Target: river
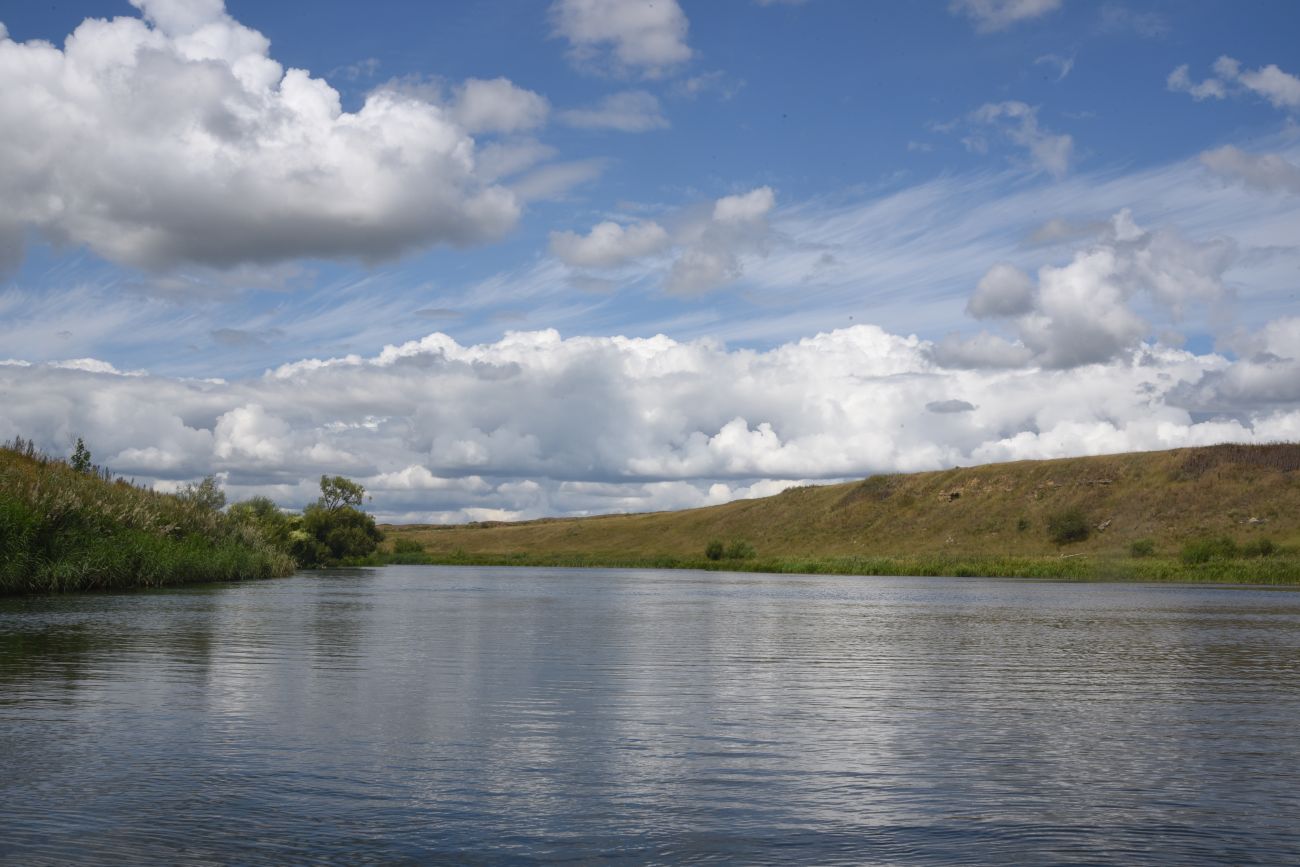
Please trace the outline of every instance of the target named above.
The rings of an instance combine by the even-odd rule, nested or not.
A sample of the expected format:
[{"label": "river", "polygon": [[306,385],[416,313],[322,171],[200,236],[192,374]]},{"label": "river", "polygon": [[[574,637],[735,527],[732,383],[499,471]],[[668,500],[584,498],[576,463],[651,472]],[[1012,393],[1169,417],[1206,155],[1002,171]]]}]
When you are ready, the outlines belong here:
[{"label": "river", "polygon": [[144,592],[0,599],[0,859],[12,863],[373,863],[542,861],[892,863],[1300,863],[1300,592],[1249,588],[606,570],[390,567],[305,574],[282,580]]}]

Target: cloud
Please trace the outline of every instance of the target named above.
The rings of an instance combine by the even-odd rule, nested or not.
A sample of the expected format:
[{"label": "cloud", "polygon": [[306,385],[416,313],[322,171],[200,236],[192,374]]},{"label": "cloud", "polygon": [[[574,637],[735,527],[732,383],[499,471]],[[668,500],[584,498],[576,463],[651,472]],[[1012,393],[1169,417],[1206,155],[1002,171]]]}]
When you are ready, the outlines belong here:
[{"label": "cloud", "polygon": [[950,13],[963,15],[970,19],[979,33],[990,33],[1006,29],[1014,24],[1043,16],[1060,8],[1063,0],[953,0],[949,6]]},{"label": "cloud", "polygon": [[[765,185],[744,193],[720,197],[708,209],[696,208],[674,219],[670,229],[653,220],[626,225],[607,220],[596,225],[585,235],[569,231],[550,233],[551,251],[566,264],[573,267],[603,269],[618,268],[638,260],[656,257],[648,266],[658,270],[666,263],[667,271],[662,277],[664,290],[671,295],[699,295],[735,282],[743,275],[745,259],[763,253],[771,231],[767,218],[775,206],[775,192]],[[593,275],[580,275],[580,280],[591,280]]]},{"label": "cloud", "polygon": [[[487,182],[477,172],[474,141],[448,109],[388,87],[372,91],[357,111],[342,111],[339,92],[302,69],[285,69],[270,56],[266,37],[229,17],[220,2],[187,3],[133,0],[145,18],[87,19],[68,37],[62,50],[46,42],[0,39],[0,68],[7,70],[0,94],[0,193],[11,247],[14,228],[32,228],[54,242],[81,244],[116,262],[158,270],[189,261],[222,268],[244,263],[273,263],[301,257],[383,259],[435,244],[471,245],[498,238],[514,226],[521,208],[511,191]],[[465,110],[476,123],[499,127],[509,119],[504,109],[489,110],[480,90],[505,91],[500,81],[467,85]],[[529,114],[515,110],[514,123]]]},{"label": "cloud", "polygon": [[1213,173],[1226,181],[1239,184],[1247,188],[1268,192],[1282,191],[1300,195],[1300,167],[1276,154],[1252,154],[1231,146],[1224,147],[1204,152],[1199,157],[1201,163]]},{"label": "cloud", "polygon": [[933,401],[926,404],[926,409],[932,413],[943,414],[949,414],[969,412],[973,411],[977,408],[972,404],[966,401],[958,399],[947,399],[939,401]]},{"label": "cloud", "polygon": [[711,94],[724,101],[731,99],[745,87],[746,82],[721,70],[715,70],[675,82],[672,91],[674,95],[689,99],[694,99],[702,95]]},{"label": "cloud", "polygon": [[[1059,178],[1068,172],[1073,151],[1073,141],[1071,136],[1064,134],[1054,134],[1040,127],[1037,118],[1037,109],[1017,100],[985,104],[970,114],[970,120],[975,124],[996,127],[1013,143],[1026,149],[1032,166]],[[982,138],[977,138],[968,143],[968,148],[983,154],[986,148]]]},{"label": "cloud", "polygon": [[1264,98],[1276,108],[1292,111],[1300,110],[1300,77],[1285,72],[1273,63],[1256,70],[1243,70],[1239,61],[1225,55],[1217,59],[1213,67],[1216,75],[1197,83],[1191,79],[1188,65],[1184,64],[1174,69],[1167,78],[1167,88],[1172,91],[1189,93],[1197,102],[1209,98],[1223,99],[1230,95],[1253,94]]},{"label": "cloud", "polygon": [[595,225],[585,237],[572,232],[552,232],[550,236],[550,249],[566,264],[577,267],[610,268],[667,248],[671,242],[667,231],[657,223],[650,221],[624,226],[610,220]]},{"label": "cloud", "polygon": [[[159,486],[224,472],[232,499],[265,493],[288,507],[309,502],[320,473],[340,473],[364,480],[380,518],[463,521],[488,514],[515,517],[695,506],[773,492],[798,480],[853,478],[877,472],[922,470],[983,462],[1293,437],[1300,428],[1300,401],[1292,359],[1300,354],[1300,320],[1288,320],[1250,337],[1269,355],[1237,362],[1149,343],[1086,368],[952,369],[937,364],[934,344],[864,324],[782,343],[768,350],[730,349],[714,341],[618,337],[562,337],[554,331],[511,333],[492,343],[464,345],[437,333],[366,355],[304,359],[259,377],[224,383],[116,373],[105,363],[0,365],[0,390],[9,401],[0,421],[0,440],[20,433],[57,452],[81,434],[99,459],[119,472]],[[1203,407],[1214,407],[1215,419],[1197,420]]]},{"label": "cloud", "polygon": [[686,42],[689,23],[676,0],[645,2],[641,0],[558,0],[549,9],[554,33],[569,41],[569,58],[580,68],[606,69],[621,75],[637,75],[649,79],[662,78],[692,57],[692,51]]},{"label": "cloud", "polygon": [[1035,58],[1034,65],[1045,65],[1055,68],[1057,74],[1055,80],[1059,82],[1065,79],[1071,72],[1075,63],[1074,56],[1066,57],[1054,54],[1048,54]]},{"label": "cloud", "polygon": [[1144,38],[1156,39],[1167,35],[1171,29],[1169,22],[1163,15],[1152,11],[1137,12],[1126,7],[1114,4],[1107,4],[1100,9],[1100,28],[1103,32],[1114,33],[1133,33]]},{"label": "cloud", "polygon": [[[1227,293],[1221,277],[1236,255],[1235,245],[1221,238],[1192,243],[1171,230],[1146,231],[1137,225],[1127,209],[1115,214],[1106,235],[1094,245],[1077,252],[1066,266],[1045,265],[1039,269],[1037,284],[1019,268],[1005,263],[996,264],[984,275],[968,303],[967,312],[978,318],[1003,318],[1012,322],[1030,363],[1051,369],[1103,363],[1137,349],[1150,327],[1130,306],[1130,300],[1140,294],[1181,316],[1191,303],[1214,303]],[[956,338],[941,347],[941,355],[949,364],[959,364],[966,358],[973,367],[987,367],[1013,359],[1015,346],[986,335],[971,344]]]},{"label": "cloud", "polygon": [[582,109],[571,109],[560,113],[560,120],[571,126],[584,129],[605,129],[626,132],[642,132],[670,127],[669,121],[662,113],[659,101],[653,94],[640,90],[619,92],[608,96],[595,106]]},{"label": "cloud", "polygon": [[981,279],[967,305],[966,311],[975,318],[1022,316],[1032,309],[1034,300],[1034,284],[1031,277],[1012,264],[1000,263],[993,266]]},{"label": "cloud", "polygon": [[510,189],[517,199],[524,202],[561,197],[574,187],[593,180],[601,175],[608,165],[608,160],[601,158],[593,158],[544,165],[511,182]]},{"label": "cloud", "polygon": [[549,102],[537,93],[518,87],[507,79],[500,77],[491,80],[469,79],[457,87],[452,117],[469,133],[493,132],[512,133],[534,129],[544,124],[549,111]]},{"label": "cloud", "polygon": [[696,295],[710,291],[738,280],[744,272],[743,256],[760,251],[769,233],[767,215],[775,206],[775,194],[771,188],[764,186],[745,193],[721,198],[716,201],[709,219],[688,222],[679,233],[682,249],[671,266],[664,285],[667,293],[677,295]]}]

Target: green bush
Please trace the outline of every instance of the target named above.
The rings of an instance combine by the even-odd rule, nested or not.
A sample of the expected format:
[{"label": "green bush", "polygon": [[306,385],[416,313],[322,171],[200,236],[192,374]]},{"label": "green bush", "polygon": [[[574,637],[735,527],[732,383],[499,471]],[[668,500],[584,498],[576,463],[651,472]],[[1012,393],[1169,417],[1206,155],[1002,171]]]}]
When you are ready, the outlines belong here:
[{"label": "green bush", "polygon": [[1030,525],[1030,521],[1024,517],[1018,519],[1016,527],[1017,531],[1023,532],[1029,529]]},{"label": "green bush", "polygon": [[1057,546],[1084,541],[1089,537],[1091,529],[1089,520],[1080,509],[1072,508],[1055,514],[1049,517],[1047,523],[1049,537]]},{"label": "green bush", "polygon": [[1225,536],[1214,538],[1194,540],[1185,544],[1181,551],[1180,557],[1183,562],[1189,564],[1199,564],[1217,560],[1230,559],[1238,555],[1238,547],[1232,539]]},{"label": "green bush", "polygon": [[418,541],[408,538],[400,538],[393,541],[393,553],[398,554],[418,554],[424,552],[424,547]]},{"label": "green bush", "polygon": [[1271,539],[1265,538],[1252,541],[1241,546],[1240,551],[1241,556],[1250,557],[1266,557],[1271,556],[1277,552],[1277,546]]},{"label": "green bush", "polygon": [[724,556],[728,559],[738,560],[749,559],[755,556],[756,552],[753,546],[745,540],[735,540],[727,546]]},{"label": "green bush", "polygon": [[705,549],[705,555],[707,559],[716,561],[721,559],[724,554],[724,545],[722,541],[717,539],[713,539],[708,542]]},{"label": "green bush", "polygon": [[1130,546],[1130,555],[1135,558],[1152,557],[1155,553],[1155,543],[1150,539],[1142,539],[1133,542]]}]

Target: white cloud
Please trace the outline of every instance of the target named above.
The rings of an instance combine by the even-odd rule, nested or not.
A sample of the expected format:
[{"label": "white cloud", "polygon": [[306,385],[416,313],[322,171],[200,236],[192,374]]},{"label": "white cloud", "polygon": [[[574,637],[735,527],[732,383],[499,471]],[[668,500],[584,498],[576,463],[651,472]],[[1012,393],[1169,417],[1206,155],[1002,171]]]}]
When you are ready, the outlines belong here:
[{"label": "white cloud", "polygon": [[1229,182],[1238,183],[1248,188],[1268,192],[1283,191],[1300,195],[1300,167],[1276,154],[1256,154],[1245,152],[1231,145],[1201,153],[1199,159],[1210,171]]},{"label": "white cloud", "polygon": [[1034,60],[1035,65],[1046,65],[1055,68],[1057,75],[1055,81],[1063,81],[1071,72],[1075,63],[1075,58],[1072,56],[1067,57],[1054,54],[1047,54],[1039,57]]},{"label": "white cloud", "polygon": [[[977,124],[994,126],[1000,129],[1011,142],[1026,149],[1031,163],[1035,167],[1059,178],[1068,172],[1073,151],[1073,138],[1065,134],[1054,134],[1038,125],[1037,109],[1017,100],[1006,102],[985,104],[970,115],[970,120]],[[985,152],[987,145],[981,146],[982,139],[974,138],[967,146],[979,153]]]},{"label": "white cloud", "polygon": [[[21,433],[58,452],[82,434],[100,462],[148,483],[225,473],[232,498],[267,493],[289,507],[307,503],[320,473],[343,473],[365,481],[378,514],[412,520],[462,520],[489,514],[517,517],[690,506],[773,492],[797,480],[857,477],[878,471],[913,471],[986,461],[1169,447],[1227,440],[1255,441],[1293,437],[1300,428],[1300,392],[1293,359],[1300,354],[1300,320],[1286,320],[1250,337],[1261,351],[1241,362],[1145,343],[1126,353],[1081,368],[953,369],[936,364],[935,345],[864,324],[791,341],[762,352],[670,338],[562,337],[552,331],[512,333],[492,344],[463,345],[442,334],[387,347],[375,355],[303,360],[259,378],[223,383],[101,373],[45,365],[0,365],[0,393],[7,395],[0,440]],[[1201,422],[1191,414],[1209,408],[1218,418]]]},{"label": "white cloud", "polygon": [[987,33],[1003,30],[1019,22],[1034,19],[1059,9],[1062,5],[1063,0],[952,0],[948,8],[952,13],[964,15],[973,22],[978,32]]},{"label": "white cloud", "polygon": [[[1235,256],[1235,245],[1219,238],[1194,244],[1171,230],[1145,231],[1123,210],[1113,218],[1106,236],[1061,266],[1047,265],[1039,268],[1037,286],[1021,269],[1003,262],[993,266],[976,287],[967,308],[974,317],[1011,319],[1030,362],[1050,369],[1102,363],[1137,350],[1150,327],[1130,306],[1131,299],[1140,294],[1181,316],[1189,304],[1218,302],[1226,292],[1221,276]],[[1014,344],[1002,344],[996,337],[986,335],[972,344],[955,338],[939,348],[942,357],[958,365],[966,358],[974,367],[989,367],[1014,358]]]},{"label": "white cloud", "polygon": [[[435,243],[472,244],[499,237],[515,224],[521,207],[512,193],[481,178],[475,164],[475,142],[450,110],[391,88],[371,92],[356,112],[342,111],[338,92],[303,69],[285,69],[270,56],[267,38],[229,17],[220,2],[135,1],[145,18],[87,19],[67,39],[62,50],[46,42],[0,39],[0,200],[4,200],[8,247],[25,226],[54,241],[82,244],[115,261],[155,269],[191,261],[220,267],[307,257],[381,259]],[[467,84],[461,113],[479,128],[516,128],[538,120],[540,98],[500,81]]]},{"label": "white cloud", "polygon": [[544,124],[549,110],[549,102],[537,93],[518,87],[507,79],[500,77],[491,80],[469,79],[456,88],[456,96],[452,111],[453,118],[469,133],[492,132],[511,133],[534,129]]},{"label": "white cloud", "polygon": [[653,220],[624,226],[609,220],[595,225],[586,236],[571,232],[551,232],[550,245],[553,252],[568,265],[580,267],[610,268],[664,249],[672,243],[665,229]]},{"label": "white cloud", "polygon": [[561,121],[571,126],[584,129],[606,129],[627,132],[641,132],[666,128],[670,125],[663,113],[658,99],[652,94],[640,90],[622,92],[609,95],[593,107],[567,110],[560,114]]},{"label": "white cloud", "polygon": [[570,58],[580,67],[606,68],[618,74],[638,74],[646,78],[660,78],[692,57],[692,52],[686,42],[689,23],[676,0],[645,2],[641,0],[557,0],[549,10],[555,33],[570,42]]},{"label": "white cloud", "polygon": [[770,230],[768,216],[775,206],[775,192],[765,185],[743,193],[718,198],[707,210],[698,208],[674,220],[670,230],[654,220],[626,225],[606,220],[596,225],[585,235],[573,232],[552,232],[550,238],[552,252],[567,265],[584,268],[610,269],[655,256],[646,266],[659,271],[666,263],[668,272],[661,275],[664,289],[671,295],[699,295],[734,282],[743,275],[746,260],[764,253]]},{"label": "white cloud", "polygon": [[1032,278],[1018,267],[1008,263],[1000,263],[993,266],[980,280],[967,305],[967,312],[975,318],[1018,316],[1028,312],[1033,307],[1034,285]]},{"label": "white cloud", "polygon": [[1293,111],[1300,110],[1300,78],[1284,71],[1273,63],[1255,70],[1243,70],[1239,61],[1226,55],[1217,59],[1213,67],[1216,75],[1197,83],[1191,79],[1188,65],[1184,64],[1173,70],[1167,78],[1167,86],[1172,91],[1189,93],[1197,102],[1208,98],[1223,99],[1230,95],[1253,94],[1264,98],[1276,108]]},{"label": "white cloud", "polygon": [[775,196],[771,187],[763,186],[746,193],[719,198],[714,205],[713,214],[714,221],[733,224],[749,223],[763,219],[775,207]]}]

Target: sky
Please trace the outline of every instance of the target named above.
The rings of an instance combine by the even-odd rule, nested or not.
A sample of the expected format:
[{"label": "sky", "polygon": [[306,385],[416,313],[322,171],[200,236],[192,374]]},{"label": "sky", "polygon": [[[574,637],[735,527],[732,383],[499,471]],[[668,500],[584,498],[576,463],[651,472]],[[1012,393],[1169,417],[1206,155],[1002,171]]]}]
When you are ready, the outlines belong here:
[{"label": "sky", "polygon": [[263,494],[292,509],[312,500],[321,473],[361,480],[381,521],[445,522],[687,508],[877,473],[1215,443],[1300,440],[1300,5],[1290,2],[1007,0],[867,4],[842,0],[613,0],[265,3],[228,0],[62,0],[58,3],[0,3],[0,438],[27,437],[52,454],[69,454],[78,435],[111,471],[164,491],[215,473],[232,501]]}]

